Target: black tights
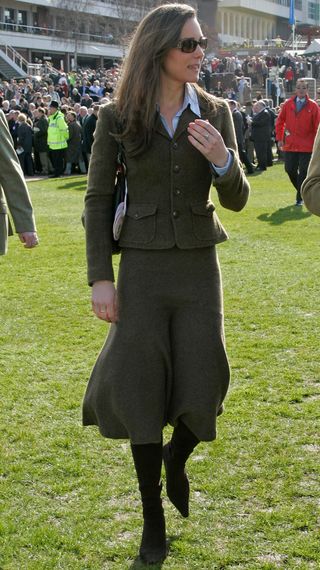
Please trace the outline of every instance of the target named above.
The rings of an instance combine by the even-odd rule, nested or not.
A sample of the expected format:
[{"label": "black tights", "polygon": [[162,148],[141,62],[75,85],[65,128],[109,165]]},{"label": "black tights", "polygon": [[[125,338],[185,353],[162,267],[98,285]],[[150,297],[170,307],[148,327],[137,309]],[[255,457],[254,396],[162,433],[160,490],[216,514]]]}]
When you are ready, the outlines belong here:
[{"label": "black tights", "polygon": [[[131,448],[143,503],[146,508],[145,502],[149,504],[151,498],[160,497],[161,489],[160,485],[162,461],[162,442],[154,444],[131,444]],[[172,455],[184,465],[190,455],[195,447],[199,443],[198,439],[183,422],[179,422],[173,432],[170,444],[170,451]]]}]

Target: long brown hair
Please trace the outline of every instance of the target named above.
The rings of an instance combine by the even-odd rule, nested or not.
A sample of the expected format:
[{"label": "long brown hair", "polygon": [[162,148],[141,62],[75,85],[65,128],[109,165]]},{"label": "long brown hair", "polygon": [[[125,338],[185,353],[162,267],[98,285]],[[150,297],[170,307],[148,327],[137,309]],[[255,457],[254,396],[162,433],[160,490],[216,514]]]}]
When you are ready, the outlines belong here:
[{"label": "long brown hair", "polygon": [[116,92],[115,103],[122,128],[121,140],[130,140],[131,153],[136,154],[142,152],[150,140],[156,116],[156,107],[159,96],[161,65],[167,53],[178,43],[182,29],[187,20],[191,18],[196,18],[196,13],[193,7],[185,4],[165,4],[154,9],[144,17],[138,26],[130,44],[129,51],[124,63],[120,80]]}]

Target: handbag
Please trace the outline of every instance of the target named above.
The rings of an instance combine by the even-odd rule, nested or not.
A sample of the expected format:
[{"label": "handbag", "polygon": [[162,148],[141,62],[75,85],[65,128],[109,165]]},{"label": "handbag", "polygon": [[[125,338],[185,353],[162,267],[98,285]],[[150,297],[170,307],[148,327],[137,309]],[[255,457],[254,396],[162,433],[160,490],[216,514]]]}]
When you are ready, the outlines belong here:
[{"label": "handbag", "polygon": [[120,236],[127,208],[127,196],[128,192],[127,188],[126,165],[121,144],[119,144],[117,159],[117,165],[115,185],[113,196],[112,209],[112,216],[113,220],[111,242],[112,240],[112,253],[114,254],[119,253],[121,249],[119,243]]},{"label": "handbag", "polygon": [[[116,176],[112,202],[112,216],[113,222],[111,230],[111,244],[112,254],[118,254],[121,250],[119,243],[120,235],[127,208],[127,196],[128,192],[127,187],[126,166],[123,152],[121,144],[119,144],[117,158]],[[83,211],[81,218],[83,227],[85,227],[85,215]]]}]

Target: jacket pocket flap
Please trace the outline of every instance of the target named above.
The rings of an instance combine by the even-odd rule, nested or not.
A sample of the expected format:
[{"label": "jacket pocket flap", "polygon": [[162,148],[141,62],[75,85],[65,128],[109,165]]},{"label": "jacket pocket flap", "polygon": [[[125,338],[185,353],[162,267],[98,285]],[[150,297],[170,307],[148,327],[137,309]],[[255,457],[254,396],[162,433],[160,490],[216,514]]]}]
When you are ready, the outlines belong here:
[{"label": "jacket pocket flap", "polygon": [[215,209],[215,208],[214,204],[210,202],[206,203],[200,202],[202,203],[197,203],[191,204],[191,209],[194,214],[206,216],[210,217]]},{"label": "jacket pocket flap", "polygon": [[126,213],[127,216],[136,220],[138,220],[155,214],[157,210],[157,206],[153,204],[143,204],[139,203],[141,204],[130,204]]}]

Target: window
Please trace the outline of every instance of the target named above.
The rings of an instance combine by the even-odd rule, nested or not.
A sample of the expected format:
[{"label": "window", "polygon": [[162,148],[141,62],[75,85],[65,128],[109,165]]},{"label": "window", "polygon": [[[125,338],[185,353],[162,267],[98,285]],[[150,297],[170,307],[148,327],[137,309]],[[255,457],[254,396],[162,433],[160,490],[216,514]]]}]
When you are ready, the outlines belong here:
[{"label": "window", "polygon": [[19,10],[18,13],[18,24],[21,25],[27,25],[27,12],[23,10]]},{"label": "window", "polygon": [[6,23],[14,23],[14,11],[13,9],[5,8],[4,11],[4,18]]},{"label": "window", "polygon": [[316,23],[318,24],[319,22],[319,4],[314,2],[309,2],[308,5],[308,18],[312,19]]}]

